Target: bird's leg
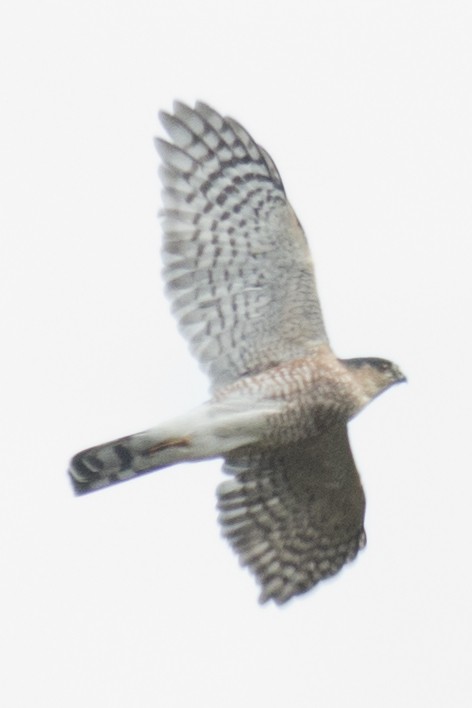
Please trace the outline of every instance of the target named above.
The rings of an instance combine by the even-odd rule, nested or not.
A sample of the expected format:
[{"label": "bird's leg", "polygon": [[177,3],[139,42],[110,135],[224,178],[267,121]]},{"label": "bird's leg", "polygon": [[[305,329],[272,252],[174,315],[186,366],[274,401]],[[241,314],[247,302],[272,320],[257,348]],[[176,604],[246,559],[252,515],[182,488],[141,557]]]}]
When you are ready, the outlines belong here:
[{"label": "bird's leg", "polygon": [[123,480],[185,461],[194,461],[222,456],[229,451],[257,441],[261,424],[265,418],[267,411],[245,404],[244,409],[239,401],[209,402],[188,413],[160,426],[87,449],[75,455],[70,464],[69,471],[75,491],[80,494],[102,488]]}]

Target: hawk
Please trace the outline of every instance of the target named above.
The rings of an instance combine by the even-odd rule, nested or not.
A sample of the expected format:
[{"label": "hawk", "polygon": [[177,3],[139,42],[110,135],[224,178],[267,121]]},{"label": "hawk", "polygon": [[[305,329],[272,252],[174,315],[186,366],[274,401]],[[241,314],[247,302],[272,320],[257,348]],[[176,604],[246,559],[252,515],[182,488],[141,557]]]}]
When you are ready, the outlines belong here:
[{"label": "hawk", "polygon": [[161,112],[160,119],[171,140],[155,140],[163,163],[159,172],[163,185],[163,274],[173,311],[191,350],[211,380],[211,398],[197,409],[151,429],[82,451],[71,460],[69,471],[76,494],[81,494],[178,463],[222,457],[228,478],[217,489],[219,517],[223,532],[243,563],[251,569],[262,588],[260,602],[271,600],[280,605],[339,571],[367,543],[364,528],[365,497],[349,444],[347,423],[375,397],[406,378],[395,364],[380,358],[338,359],[330,348],[322,316],[308,244],[301,226],[287,199],[280,175],[271,157],[239,123],[198,101],[194,108],[175,101],[173,113]]}]

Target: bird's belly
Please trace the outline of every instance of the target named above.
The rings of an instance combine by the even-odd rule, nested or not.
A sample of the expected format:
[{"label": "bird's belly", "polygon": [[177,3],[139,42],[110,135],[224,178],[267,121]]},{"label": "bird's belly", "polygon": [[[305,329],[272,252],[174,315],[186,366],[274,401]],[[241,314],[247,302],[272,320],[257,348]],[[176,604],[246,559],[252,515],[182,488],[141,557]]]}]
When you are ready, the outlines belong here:
[{"label": "bird's belly", "polygon": [[215,399],[221,401],[229,401],[236,396],[240,402],[247,396],[247,408],[267,403],[266,412],[258,427],[258,443],[264,445],[285,444],[308,438],[314,438],[336,423],[348,421],[356,411],[356,405],[349,393],[349,382],[343,368],[338,365],[320,366],[319,358],[315,360],[307,358],[278,365],[256,375],[245,377],[216,394]]}]

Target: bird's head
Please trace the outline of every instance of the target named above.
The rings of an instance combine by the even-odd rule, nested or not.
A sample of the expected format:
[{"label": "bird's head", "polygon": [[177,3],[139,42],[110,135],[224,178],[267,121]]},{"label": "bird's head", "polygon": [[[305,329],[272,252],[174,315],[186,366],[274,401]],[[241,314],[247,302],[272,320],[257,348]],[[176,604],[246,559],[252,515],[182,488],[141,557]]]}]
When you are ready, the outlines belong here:
[{"label": "bird's head", "polygon": [[367,358],[356,358],[342,361],[352,372],[366,394],[372,399],[395,384],[408,381],[405,376],[397,365],[390,361],[380,358],[369,357]]}]

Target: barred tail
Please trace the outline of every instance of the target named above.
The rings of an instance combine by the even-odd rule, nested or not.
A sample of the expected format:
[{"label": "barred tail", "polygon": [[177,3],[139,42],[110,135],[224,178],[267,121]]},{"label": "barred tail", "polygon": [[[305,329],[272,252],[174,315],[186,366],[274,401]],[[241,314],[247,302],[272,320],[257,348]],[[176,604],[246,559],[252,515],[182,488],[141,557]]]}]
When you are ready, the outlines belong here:
[{"label": "barred tail", "polygon": [[278,404],[270,405],[264,400],[248,407],[248,401],[242,397],[223,402],[210,402],[158,427],[85,450],[73,456],[68,471],[76,494],[84,494],[145,473],[182,462],[208,459],[223,456],[229,451],[254,443],[258,440],[260,427],[264,425],[267,415],[278,409]]},{"label": "barred tail", "polygon": [[157,430],[151,430],[115,440],[80,452],[73,457],[69,466],[69,473],[75,493],[79,495],[103,488],[122,481],[192,458],[192,454],[189,454],[190,440],[184,437],[162,439]]}]

